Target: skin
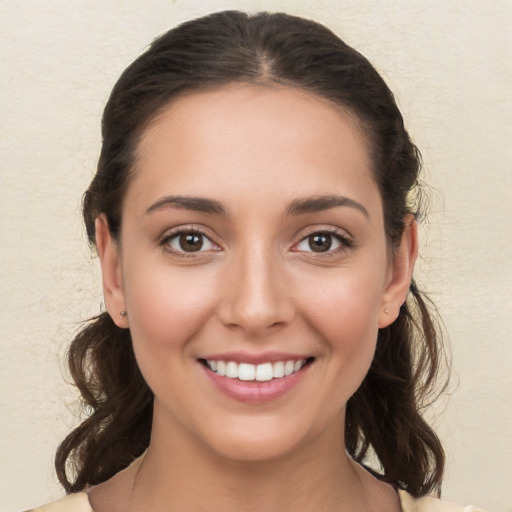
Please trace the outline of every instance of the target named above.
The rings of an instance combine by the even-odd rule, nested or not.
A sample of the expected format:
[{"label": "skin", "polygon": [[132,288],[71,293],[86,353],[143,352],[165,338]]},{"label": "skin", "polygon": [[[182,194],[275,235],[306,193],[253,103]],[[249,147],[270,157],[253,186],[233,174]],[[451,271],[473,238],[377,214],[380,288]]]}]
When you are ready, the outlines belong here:
[{"label": "skin", "polygon": [[[94,511],[179,510],[207,511],[213,506],[229,511],[401,510],[395,490],[370,476],[344,453],[343,437],[346,402],[361,384],[373,358],[378,330],[392,323],[406,297],[417,253],[416,223],[409,217],[399,247],[391,250],[385,238],[381,197],[373,178],[365,140],[353,115],[309,93],[282,87],[235,85],[217,90],[192,94],[174,101],[147,129],[140,142],[134,175],[123,204],[120,240],[112,240],[105,217],[97,219],[97,239],[108,311],[119,327],[130,327],[138,364],[156,399],[151,443],[144,459],[110,480],[89,491]],[[277,351],[314,358],[298,384],[281,398],[263,403],[245,403],[219,392],[211,383],[199,359],[215,353],[234,352],[254,354]],[[175,230],[201,231],[202,249],[193,253],[183,250]],[[197,211],[196,204],[168,201],[175,196],[213,200],[226,211]],[[310,235],[326,233],[332,245],[326,252],[313,252]],[[349,198],[338,205],[316,204],[314,210],[296,207],[324,196]]]}]

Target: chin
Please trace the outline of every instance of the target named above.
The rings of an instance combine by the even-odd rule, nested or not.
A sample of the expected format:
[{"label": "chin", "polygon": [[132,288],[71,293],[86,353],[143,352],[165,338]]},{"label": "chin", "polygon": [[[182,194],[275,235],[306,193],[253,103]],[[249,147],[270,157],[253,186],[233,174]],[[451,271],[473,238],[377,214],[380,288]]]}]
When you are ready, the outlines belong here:
[{"label": "chin", "polygon": [[233,424],[228,428],[224,426],[214,432],[213,427],[208,433],[209,439],[204,439],[209,445],[213,452],[224,459],[236,462],[261,462],[274,461],[278,459],[284,459],[288,456],[312,445],[315,435],[306,428],[302,428],[297,420],[288,422],[275,418],[269,421],[259,415]]},{"label": "chin", "polygon": [[[223,443],[216,446],[212,446],[215,450],[218,456],[234,462],[261,463],[285,458],[294,451],[299,443],[289,437],[280,435],[274,435],[272,436],[260,436],[250,439],[246,437],[238,436],[233,436],[225,439]],[[229,439],[229,443],[225,442]]]}]

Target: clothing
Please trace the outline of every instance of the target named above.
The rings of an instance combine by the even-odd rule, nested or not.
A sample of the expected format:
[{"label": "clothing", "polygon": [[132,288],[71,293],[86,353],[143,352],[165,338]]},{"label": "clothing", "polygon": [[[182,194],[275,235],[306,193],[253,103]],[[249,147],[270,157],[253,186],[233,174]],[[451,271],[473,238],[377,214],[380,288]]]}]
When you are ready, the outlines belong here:
[{"label": "clothing", "polygon": [[[425,497],[416,499],[404,491],[398,491],[403,512],[483,512],[482,510],[471,506],[465,507],[436,499],[432,497]],[[46,505],[25,512],[93,512],[89,502],[87,494],[84,491],[79,493],[68,495],[61,499]]]},{"label": "clothing", "polygon": [[483,510],[472,506],[467,506],[465,507],[429,496],[416,499],[405,491],[400,490],[398,491],[403,512],[484,512]]},{"label": "clothing", "polygon": [[83,491],[78,493],[70,494],[58,500],[34,509],[28,510],[24,512],[93,512],[89,502],[87,494]]}]

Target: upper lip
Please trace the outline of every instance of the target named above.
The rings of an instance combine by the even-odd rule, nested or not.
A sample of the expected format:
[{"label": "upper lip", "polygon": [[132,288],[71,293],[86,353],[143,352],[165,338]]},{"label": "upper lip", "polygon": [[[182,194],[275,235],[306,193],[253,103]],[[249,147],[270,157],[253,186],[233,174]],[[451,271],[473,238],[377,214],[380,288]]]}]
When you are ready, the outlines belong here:
[{"label": "upper lip", "polygon": [[258,353],[240,352],[230,352],[210,354],[199,359],[230,362],[254,364],[255,365],[269,362],[273,363],[281,361],[297,361],[307,359],[312,356],[273,351],[271,352]]}]

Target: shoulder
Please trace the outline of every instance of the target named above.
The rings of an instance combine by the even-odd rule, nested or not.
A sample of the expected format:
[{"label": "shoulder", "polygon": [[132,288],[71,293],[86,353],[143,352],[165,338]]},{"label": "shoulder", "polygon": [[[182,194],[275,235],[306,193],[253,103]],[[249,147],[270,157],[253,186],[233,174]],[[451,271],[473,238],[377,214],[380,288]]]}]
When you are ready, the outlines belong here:
[{"label": "shoulder", "polygon": [[89,502],[87,494],[84,492],[78,492],[80,493],[70,494],[58,500],[34,509],[29,510],[25,512],[93,512]]},{"label": "shoulder", "polygon": [[[484,512],[483,510],[470,506],[465,507],[452,503],[440,500],[436,498],[428,496],[416,499],[405,491],[399,490],[399,496],[403,512]],[[74,494],[70,494],[54,502],[26,511],[27,512],[93,512],[89,502],[87,494],[84,492]]]},{"label": "shoulder", "polygon": [[398,491],[403,512],[485,512],[482,510],[472,506],[463,506],[437,499],[436,497],[427,496],[415,499],[405,491],[400,490]]}]

